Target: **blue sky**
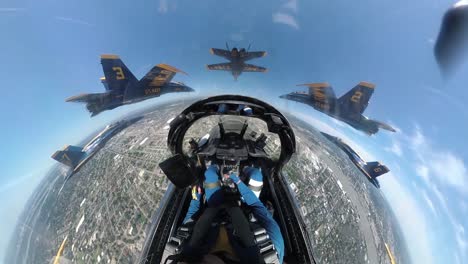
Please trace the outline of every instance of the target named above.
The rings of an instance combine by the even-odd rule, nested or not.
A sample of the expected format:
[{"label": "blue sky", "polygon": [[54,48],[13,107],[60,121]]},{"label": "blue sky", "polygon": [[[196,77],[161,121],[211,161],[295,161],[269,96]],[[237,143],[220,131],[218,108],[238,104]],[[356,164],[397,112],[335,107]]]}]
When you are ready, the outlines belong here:
[{"label": "blue sky", "polygon": [[[437,263],[463,263],[468,257],[468,213],[468,174],[466,168],[468,154],[466,137],[468,112],[467,102],[468,65],[464,65],[451,80],[444,82],[440,76],[432,52],[442,14],[454,1],[431,0],[410,2],[401,0],[361,1],[336,0],[286,1],[183,1],[179,0],[133,1],[6,1],[0,3],[0,29],[3,34],[0,49],[3,100],[0,109],[2,124],[0,132],[0,199],[12,202],[0,205],[0,234],[10,234],[24,203],[47,169],[54,163],[50,155],[65,144],[76,143],[93,131],[128,112],[151,104],[174,99],[172,95],[102,113],[91,119],[82,105],[63,102],[66,97],[84,92],[100,92],[104,90],[98,79],[103,75],[98,55],[105,53],[117,53],[138,78],[142,76],[155,64],[165,62],[188,72],[190,76],[176,76],[175,80],[183,81],[203,94],[238,93],[256,96],[308,120],[318,128],[344,137],[367,158],[380,160],[388,164],[393,172],[381,178],[382,189],[399,219],[413,259],[418,262]],[[339,97],[361,80],[373,81],[377,86],[366,115],[395,125],[400,130],[396,135],[383,132],[369,138],[304,106],[279,100],[277,96],[297,89],[296,83],[329,81]],[[226,40],[232,45],[245,46],[252,42],[252,49],[265,49],[269,56],[251,63],[269,67],[267,74],[243,74],[236,83],[229,74],[222,72],[206,72],[204,64],[222,62],[208,53],[210,47],[223,47]],[[0,242],[0,260],[8,240],[3,238]]]}]

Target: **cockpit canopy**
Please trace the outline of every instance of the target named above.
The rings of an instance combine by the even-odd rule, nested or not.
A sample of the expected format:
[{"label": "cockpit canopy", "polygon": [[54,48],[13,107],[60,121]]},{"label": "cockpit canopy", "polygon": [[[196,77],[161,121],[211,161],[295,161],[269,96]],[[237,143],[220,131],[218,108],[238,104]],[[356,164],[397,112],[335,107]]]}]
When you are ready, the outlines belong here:
[{"label": "cockpit canopy", "polygon": [[[245,160],[259,158],[265,158],[269,159],[271,155],[265,149],[267,134],[274,138],[275,144],[280,148],[271,148],[279,152],[277,159],[270,159],[278,172],[290,158],[295,151],[295,137],[288,121],[281,113],[269,104],[253,98],[237,95],[221,95],[198,101],[187,108],[169,123],[170,129],[168,136],[168,146],[173,156],[159,165],[173,183],[178,187],[186,187],[193,181],[193,177],[186,172],[193,171],[194,164],[190,164],[190,158],[188,152],[184,147],[189,145],[190,138],[194,136],[200,139],[198,143],[204,138],[204,144],[197,154],[205,157],[209,156],[226,160]],[[190,127],[198,127],[198,135],[194,134]],[[193,126],[197,121],[204,122],[202,126]]]}]

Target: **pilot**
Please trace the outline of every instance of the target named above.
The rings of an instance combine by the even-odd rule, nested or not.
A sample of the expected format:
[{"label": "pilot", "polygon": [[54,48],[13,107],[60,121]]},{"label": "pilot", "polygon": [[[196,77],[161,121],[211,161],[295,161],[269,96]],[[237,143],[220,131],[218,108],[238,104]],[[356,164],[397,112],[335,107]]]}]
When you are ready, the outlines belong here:
[{"label": "pilot", "polygon": [[[255,242],[254,235],[251,230],[251,225],[240,205],[241,201],[253,215],[257,225],[264,228],[276,251],[279,263],[282,263],[284,252],[284,241],[279,226],[263,203],[259,200],[258,196],[261,190],[262,174],[258,168],[252,167],[245,167],[243,171],[253,185],[248,186],[232,171],[222,169],[222,181],[218,180],[220,170],[217,165],[210,165],[206,171],[203,187],[197,186],[192,189],[192,200],[182,224],[193,226],[192,236],[188,242],[184,245],[180,255],[181,260],[189,262],[208,263],[250,263],[264,263],[264,260],[260,254],[258,246]],[[221,258],[225,262],[219,262]],[[203,200],[203,190],[205,199]]]},{"label": "pilot", "polygon": [[217,112],[221,114],[226,114],[230,112],[238,113],[240,115],[249,116],[253,115],[253,113],[252,108],[243,104],[238,104],[240,105],[235,104],[231,104],[221,103],[223,104],[219,104]]}]

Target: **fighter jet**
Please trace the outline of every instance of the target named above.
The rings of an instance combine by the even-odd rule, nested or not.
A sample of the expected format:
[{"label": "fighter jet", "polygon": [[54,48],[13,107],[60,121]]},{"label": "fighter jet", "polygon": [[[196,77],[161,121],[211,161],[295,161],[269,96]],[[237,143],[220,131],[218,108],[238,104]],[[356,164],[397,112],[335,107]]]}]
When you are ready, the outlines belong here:
[{"label": "fighter jet", "polygon": [[123,105],[134,103],[162,95],[162,94],[176,92],[191,92],[195,90],[180,82],[170,82],[176,73],[186,73],[167,64],[159,64],[153,67],[142,79],[138,80],[136,78],[117,55],[101,55],[101,62],[105,77],[101,77],[101,81],[107,91],[103,93],[85,94],[76,95],[65,100],[68,102],[79,102],[86,103],[86,106],[92,117],[106,110],[110,110]]},{"label": "fighter jet", "polygon": [[268,52],[262,51],[256,51],[252,52],[248,51],[250,48],[250,44],[248,49],[242,48],[239,50],[235,47],[231,50],[229,50],[229,47],[226,42],[226,50],[222,49],[212,48],[210,49],[210,53],[224,58],[230,61],[229,63],[225,63],[213,64],[206,66],[208,70],[217,70],[230,71],[236,81],[242,72],[265,72],[268,70],[263,67],[245,63],[247,61],[252,59],[266,56]]},{"label": "fighter jet", "polygon": [[119,121],[106,126],[103,130],[99,133],[84,146],[83,147],[70,145],[65,146],[62,150],[56,151],[51,157],[61,163],[73,169],[72,173],[66,177],[65,182],[75,173],[79,171],[84,164],[92,158],[95,153],[105,145],[107,141],[119,132],[130,125],[141,119],[141,117],[137,117],[131,119]]},{"label": "fighter jet", "polygon": [[323,132],[320,133],[327,138],[331,142],[337,145],[340,149],[344,151],[345,153],[356,166],[367,178],[375,187],[380,188],[380,184],[376,178],[390,171],[387,166],[384,165],[377,161],[369,162],[364,161],[357,152],[353,149],[340,138],[333,136]]},{"label": "fighter jet", "polygon": [[467,50],[466,48],[468,44],[468,0],[461,0],[456,3],[445,13],[437,40],[434,49],[435,56],[442,72],[445,77],[447,77],[452,73],[454,69],[460,62]]},{"label": "fighter jet", "polygon": [[380,128],[394,132],[397,130],[382,122],[370,119],[362,114],[368,105],[369,100],[374,90],[375,85],[367,82],[361,82],[348,92],[339,98],[336,97],[332,87],[327,83],[321,83],[301,84],[297,86],[309,86],[309,92],[295,92],[280,96],[281,98],[304,103],[313,107],[317,110],[346,123],[356,129],[364,132],[369,135],[377,133]]}]

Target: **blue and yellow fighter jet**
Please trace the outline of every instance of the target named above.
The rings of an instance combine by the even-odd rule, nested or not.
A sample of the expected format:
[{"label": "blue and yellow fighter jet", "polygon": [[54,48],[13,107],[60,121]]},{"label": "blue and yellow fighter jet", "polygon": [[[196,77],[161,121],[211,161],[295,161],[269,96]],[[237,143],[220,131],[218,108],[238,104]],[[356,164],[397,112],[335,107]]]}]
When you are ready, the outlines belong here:
[{"label": "blue and yellow fighter jet", "polygon": [[380,128],[394,132],[397,130],[382,122],[370,119],[363,115],[364,110],[365,110],[374,91],[375,85],[367,82],[361,82],[348,92],[339,98],[336,97],[332,87],[327,83],[321,83],[301,84],[297,86],[309,86],[309,92],[295,92],[280,96],[280,98],[286,99],[303,103],[312,106],[317,110],[346,123],[356,129],[364,132],[369,135],[377,133]]},{"label": "blue and yellow fighter jet", "polygon": [[373,161],[369,162],[364,161],[360,155],[340,138],[331,135],[324,132],[320,133],[327,138],[331,142],[337,145],[340,149],[344,151],[345,153],[356,166],[368,179],[375,187],[380,188],[379,182],[376,178],[390,171],[388,167],[377,161]]},{"label": "blue and yellow fighter jet", "polygon": [[248,49],[242,48],[239,51],[236,47],[229,51],[229,47],[226,42],[226,50],[222,49],[212,48],[210,49],[210,53],[224,58],[230,61],[229,63],[210,64],[205,67],[209,70],[217,70],[230,71],[236,81],[242,72],[265,72],[268,70],[263,67],[245,63],[247,61],[252,59],[266,56],[268,52],[262,51],[257,51],[249,52],[250,44]]},{"label": "blue and yellow fighter jet", "polygon": [[91,114],[91,116],[95,116],[103,111],[113,109],[122,105],[134,103],[162,95],[162,94],[176,92],[191,92],[195,90],[180,82],[170,82],[176,73],[186,73],[167,64],[159,64],[153,67],[142,79],[138,80],[136,78],[117,55],[101,55],[101,62],[105,77],[100,78],[106,90],[104,93],[80,94],[66,99],[67,102],[80,102],[85,103],[88,110]]}]

